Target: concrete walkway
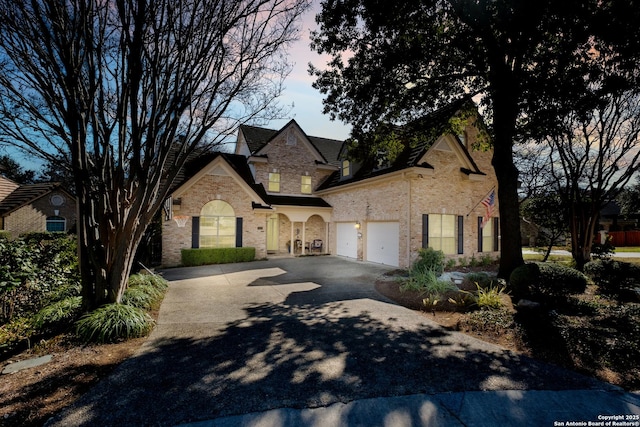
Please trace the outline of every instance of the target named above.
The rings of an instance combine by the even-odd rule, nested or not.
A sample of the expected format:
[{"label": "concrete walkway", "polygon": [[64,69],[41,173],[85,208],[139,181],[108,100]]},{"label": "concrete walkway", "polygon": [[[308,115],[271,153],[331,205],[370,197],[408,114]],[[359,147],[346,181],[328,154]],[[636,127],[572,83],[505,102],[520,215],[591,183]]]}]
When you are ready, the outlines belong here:
[{"label": "concrete walkway", "polygon": [[552,425],[556,422],[598,421],[604,416],[640,415],[640,398],[610,385],[515,354],[496,346],[442,328],[417,313],[391,303],[376,292],[372,283],[388,268],[327,256],[263,261],[243,264],[167,270],[164,276],[171,281],[155,330],[138,354],[126,362],[72,406],[47,423],[52,426],[89,425],[283,426],[445,426]]}]

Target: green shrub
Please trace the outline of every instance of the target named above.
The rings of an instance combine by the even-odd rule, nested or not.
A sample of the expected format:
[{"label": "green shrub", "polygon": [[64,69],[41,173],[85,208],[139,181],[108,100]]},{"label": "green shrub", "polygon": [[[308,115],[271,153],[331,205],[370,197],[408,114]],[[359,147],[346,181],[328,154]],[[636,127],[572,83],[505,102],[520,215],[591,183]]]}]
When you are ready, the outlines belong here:
[{"label": "green shrub", "polygon": [[9,231],[5,230],[0,230],[0,240],[7,240],[9,239],[11,235]]},{"label": "green shrub", "polygon": [[445,280],[439,280],[435,271],[426,268],[420,269],[415,268],[411,270],[408,280],[399,288],[403,291],[416,291],[431,294],[440,294],[452,290],[457,290],[457,287],[452,282]]},{"label": "green shrub", "polygon": [[435,250],[431,248],[421,248],[418,253],[418,258],[412,266],[412,270],[422,271],[433,271],[436,276],[440,276],[444,270],[444,253],[440,250]]},{"label": "green shrub", "polygon": [[192,266],[241,262],[253,261],[255,258],[255,248],[249,247],[243,247],[239,248],[208,248],[186,249],[182,249],[181,253],[182,261],[182,265],[187,266]]},{"label": "green shrub", "polygon": [[522,265],[514,270],[511,275],[509,281],[509,285],[513,295],[517,299],[528,297],[538,298],[551,297],[563,297],[584,292],[588,282],[588,278],[576,269],[557,264],[551,263],[536,262]]},{"label": "green shrub", "polygon": [[77,318],[81,311],[82,299],[80,296],[73,296],[55,302],[49,305],[48,305],[38,312],[34,319],[35,326],[38,328],[48,325],[52,325],[67,321],[67,322]]},{"label": "green shrub", "polygon": [[20,341],[28,340],[35,332],[34,322],[32,317],[16,317],[9,322],[0,326],[0,353],[5,350],[17,345]]},{"label": "green shrub", "polygon": [[138,273],[130,276],[128,282],[128,286],[123,295],[122,303],[143,309],[150,310],[158,308],[163,298],[165,292],[168,286],[168,282],[158,275],[142,273]]},{"label": "green shrub", "polygon": [[504,306],[503,299],[503,295],[505,295],[506,286],[501,286],[497,284],[495,285],[491,285],[486,288],[480,287],[478,284],[476,295],[476,302],[477,306],[481,309],[495,310],[500,309]]},{"label": "green shrub", "polygon": [[[0,305],[2,309],[0,316],[0,322],[7,322],[13,317],[29,315],[38,311],[50,303],[60,299],[79,294],[78,288],[79,284],[76,244],[74,237],[64,234],[39,233],[37,238],[31,235],[11,241],[0,239]],[[45,236],[50,240],[42,240]]]},{"label": "green shrub", "polygon": [[[493,278],[489,274],[485,272],[472,272],[465,275],[464,280],[465,282],[477,285],[483,288],[490,286],[493,282]],[[470,288],[465,288],[468,289]]]},{"label": "green shrub", "polygon": [[458,325],[459,329],[487,333],[491,333],[495,335],[503,335],[507,329],[508,330],[516,328],[516,324],[514,320],[513,314],[504,309],[500,309],[496,310],[478,310],[471,313],[460,321]]},{"label": "green shrub", "polygon": [[452,258],[446,261],[445,269],[452,269],[456,266],[457,262],[457,260],[453,258]]},{"label": "green shrub", "polygon": [[458,258],[458,263],[460,267],[467,267],[468,265],[468,259],[465,257],[462,257]]},{"label": "green shrub", "polygon": [[611,259],[597,259],[585,264],[584,269],[585,274],[591,278],[598,287],[601,293],[611,296],[617,297],[626,289],[630,289],[640,285],[640,266],[631,263],[623,262]]},{"label": "green shrub", "polygon": [[143,310],[139,308],[124,304],[107,304],[85,315],[76,322],[76,332],[79,337],[88,342],[96,342],[103,343],[116,341],[145,336],[150,333],[154,325],[154,320]]},{"label": "green shrub", "polygon": [[486,254],[482,256],[480,260],[480,264],[483,266],[488,266],[493,264],[495,260],[494,259],[490,254]]}]

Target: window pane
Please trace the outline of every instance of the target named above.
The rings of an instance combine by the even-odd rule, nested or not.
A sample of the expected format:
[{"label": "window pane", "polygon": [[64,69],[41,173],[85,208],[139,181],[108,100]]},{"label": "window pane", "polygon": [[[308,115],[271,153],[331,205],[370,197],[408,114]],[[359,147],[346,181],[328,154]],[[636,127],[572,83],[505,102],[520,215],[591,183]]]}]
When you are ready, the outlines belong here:
[{"label": "window pane", "polygon": [[342,176],[346,176],[345,177],[350,175],[350,164],[348,160],[344,160],[342,163]]},{"label": "window pane", "polygon": [[309,176],[302,176],[301,179],[301,192],[304,194],[311,194],[311,177]]},{"label": "window pane", "polygon": [[46,230],[49,232],[58,232],[65,231],[65,228],[66,222],[65,218],[58,216],[51,216],[46,218]]},{"label": "window pane", "polygon": [[269,176],[268,191],[275,192],[279,192],[280,190],[280,174],[278,173],[269,173]]},{"label": "window pane", "polygon": [[201,212],[201,216],[236,216],[232,206],[226,202],[221,200],[214,200],[209,202],[202,208]]},{"label": "window pane", "polygon": [[235,236],[236,221],[236,217],[219,217],[219,236]]},{"label": "window pane", "polygon": [[456,215],[449,215],[429,214],[429,223],[428,246],[436,250],[441,250],[446,254],[456,254]]},{"label": "window pane", "polygon": [[482,240],[483,240],[482,244],[483,252],[491,252],[493,249],[493,221],[489,220],[482,229]]}]

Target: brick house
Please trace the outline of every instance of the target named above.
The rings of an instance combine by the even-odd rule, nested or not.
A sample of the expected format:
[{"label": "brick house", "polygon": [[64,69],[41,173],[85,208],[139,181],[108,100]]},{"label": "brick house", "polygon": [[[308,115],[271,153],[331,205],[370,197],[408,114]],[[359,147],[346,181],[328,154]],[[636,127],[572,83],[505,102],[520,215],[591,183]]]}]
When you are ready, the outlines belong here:
[{"label": "brick house", "polygon": [[3,177],[0,177],[0,230],[8,233],[10,237],[15,238],[22,234],[30,232],[59,231],[69,231],[76,225],[76,205],[75,198],[71,195],[58,183],[43,183],[19,185]]},{"label": "brick house", "polygon": [[[461,135],[433,132],[406,147],[391,163],[383,155],[368,162],[356,163],[348,161],[343,141],[308,136],[293,119],[279,131],[243,125],[239,127],[235,154],[213,153],[197,157],[185,167],[185,175],[178,183],[166,205],[163,227],[163,266],[179,265],[181,248],[204,247],[247,246],[256,247],[256,256],[261,259],[274,254],[326,253],[407,268],[423,246],[442,249],[448,257],[495,256],[499,250],[498,219],[483,220],[486,210],[484,203],[493,194],[493,213],[499,212],[495,195],[497,183],[491,164],[491,151],[473,150],[479,131],[469,125]],[[431,130],[437,129],[456,112],[449,107],[424,119]]]}]

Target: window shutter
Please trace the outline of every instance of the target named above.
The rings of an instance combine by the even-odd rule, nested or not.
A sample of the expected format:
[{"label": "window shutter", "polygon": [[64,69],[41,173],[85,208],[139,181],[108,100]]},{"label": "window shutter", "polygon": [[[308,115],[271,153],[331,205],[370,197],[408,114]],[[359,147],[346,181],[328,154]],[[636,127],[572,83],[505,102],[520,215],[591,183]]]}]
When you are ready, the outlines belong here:
[{"label": "window shutter", "polygon": [[457,253],[459,254],[463,254],[464,252],[464,217],[462,216],[458,216],[458,223],[457,238],[458,236]]},{"label": "window shutter", "polygon": [[422,248],[427,248],[429,243],[428,240],[428,228],[429,230],[428,214],[423,214],[422,217]]},{"label": "window shutter", "polygon": [[242,236],[243,218],[241,217],[236,217],[236,247],[242,247]]},{"label": "window shutter", "polygon": [[199,248],[199,217],[194,216],[193,218],[192,216],[192,248]]},{"label": "window shutter", "polygon": [[493,250],[498,252],[499,248],[499,218],[495,217],[497,218],[493,218],[493,230],[494,234],[493,239]]},{"label": "window shutter", "polygon": [[478,252],[483,252],[483,232],[482,225],[483,217],[478,217],[477,225],[478,237]]}]

